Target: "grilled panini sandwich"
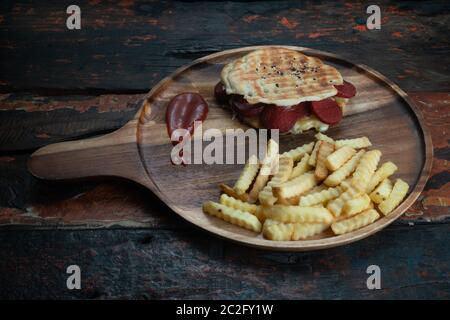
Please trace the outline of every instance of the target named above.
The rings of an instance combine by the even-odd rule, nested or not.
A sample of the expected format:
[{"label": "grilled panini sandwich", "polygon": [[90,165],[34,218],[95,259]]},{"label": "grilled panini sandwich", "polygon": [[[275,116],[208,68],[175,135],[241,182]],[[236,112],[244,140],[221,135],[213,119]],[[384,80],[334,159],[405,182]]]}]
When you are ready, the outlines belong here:
[{"label": "grilled panini sandwich", "polygon": [[337,69],[324,63],[318,58],[307,56],[298,51],[277,47],[273,47],[254,51],[225,65],[221,73],[221,81],[215,86],[215,96],[220,103],[227,105],[234,111],[241,120],[256,128],[278,129],[282,132],[300,133],[306,130],[314,128],[319,131],[325,131],[329,126],[337,123],[341,120],[347,99],[355,95],[356,91],[354,86],[344,80]]}]

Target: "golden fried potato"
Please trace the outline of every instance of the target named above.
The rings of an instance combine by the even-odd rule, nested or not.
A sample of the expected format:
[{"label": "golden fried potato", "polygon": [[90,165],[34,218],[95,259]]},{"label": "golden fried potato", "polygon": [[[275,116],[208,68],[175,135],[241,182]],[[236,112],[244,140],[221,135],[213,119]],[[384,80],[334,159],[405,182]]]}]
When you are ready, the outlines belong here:
[{"label": "golden fried potato", "polygon": [[408,192],[409,186],[406,182],[401,179],[397,179],[390,194],[387,199],[380,203],[378,207],[381,212],[385,215],[387,215],[393,211],[401,202],[404,198]]},{"label": "golden fried potato", "polygon": [[311,189],[301,194],[301,196],[306,196],[315,193],[320,192],[327,189],[327,186],[320,184],[315,186]]},{"label": "golden fried potato", "polygon": [[300,197],[299,195],[288,198],[278,198],[276,204],[293,205],[298,205],[299,203]]},{"label": "golden fried potato", "polygon": [[224,193],[220,197],[219,202],[224,205],[237,210],[242,211],[248,212],[252,214],[256,215],[257,212],[259,207],[258,205],[248,203],[234,198]]},{"label": "golden fried potato", "polygon": [[294,225],[293,232],[291,238],[293,240],[302,240],[313,236],[321,233],[327,229],[328,229],[330,225],[325,223],[295,223]]},{"label": "golden fried potato", "polygon": [[283,153],[281,156],[285,157],[289,157],[296,161],[300,160],[304,155],[308,153],[308,155],[312,151],[314,146],[314,142],[310,142],[312,143],[306,144],[291,150]]},{"label": "golden fried potato", "polygon": [[352,216],[365,210],[369,208],[371,201],[370,197],[366,194],[363,194],[359,196],[346,202],[345,203],[343,207],[342,212],[348,217]]},{"label": "golden fried potato", "polygon": [[278,156],[279,147],[277,143],[272,139],[270,139],[267,146],[267,151],[261,167],[249,193],[249,201],[253,203],[257,201],[260,192],[266,185],[269,180],[271,173],[273,167],[278,164],[275,163],[279,161]]},{"label": "golden fried potato", "polygon": [[316,139],[321,141],[325,141],[329,143],[333,144],[336,142],[333,139],[326,135],[320,132],[315,135],[315,137]]},{"label": "golden fried potato", "polygon": [[351,175],[356,168],[360,160],[365,153],[365,150],[361,150],[357,153],[348,161],[341,167],[335,171],[331,174],[325,179],[324,184],[328,186],[336,186],[338,185],[349,176]]},{"label": "golden fried potato", "polygon": [[305,154],[293,169],[290,178],[289,177],[290,180],[299,176],[305,173],[311,169],[311,167],[308,163],[310,157],[309,154]]},{"label": "golden fried potato", "polygon": [[325,208],[321,207],[302,207],[298,206],[278,205],[267,207],[263,207],[263,210],[266,217],[270,219],[285,223],[330,223],[333,221],[333,217],[331,213]]},{"label": "golden fried potato", "polygon": [[260,222],[257,217],[248,212],[243,212],[212,201],[208,201],[203,204],[203,210],[204,212],[219,218],[230,223],[244,228],[253,231],[257,232],[261,232],[262,226]]},{"label": "golden fried potato", "polygon": [[249,198],[249,195],[246,193],[241,194],[237,194],[235,190],[231,187],[225,184],[220,184],[219,187],[221,191],[229,196],[242,201],[247,202],[248,202]]},{"label": "golden fried potato", "polygon": [[356,150],[348,146],[345,146],[339,149],[338,149],[331,154],[327,157],[325,162],[326,166],[330,171],[334,171],[340,168],[341,167],[350,159],[356,154]]},{"label": "golden fried potato", "polygon": [[260,166],[256,155],[252,155],[247,162],[240,176],[236,182],[234,186],[234,190],[235,190],[237,194],[244,194],[250,186],[252,184],[253,180],[257,174]]},{"label": "golden fried potato", "polygon": [[337,198],[343,191],[343,187],[338,186],[333,188],[328,188],[324,190],[314,193],[302,196],[300,199],[299,204],[301,206],[313,206],[319,204],[323,204],[330,200]]},{"label": "golden fried potato", "polygon": [[310,155],[310,157],[308,161],[308,164],[313,167],[314,167],[316,166],[316,162],[317,152],[319,148],[322,141],[323,140],[318,140],[314,145],[314,147]]},{"label": "golden fried potato", "polygon": [[292,172],[293,164],[293,159],[289,157],[280,157],[278,170],[271,180],[268,183],[259,194],[258,197],[261,205],[265,206],[272,205],[276,203],[277,199],[273,194],[273,189],[272,191],[273,186],[279,185],[288,180]]},{"label": "golden fried potato", "polygon": [[373,175],[366,189],[366,191],[368,194],[372,192],[379,183],[390,176],[395,173],[395,172],[398,168],[393,162],[389,161],[384,163],[381,166]]},{"label": "golden fried potato", "polygon": [[278,198],[288,198],[300,195],[310,189],[317,185],[317,181],[313,173],[306,173],[305,174],[276,186],[272,187],[274,196]]},{"label": "golden fried potato", "polygon": [[222,183],[219,188],[225,193],[220,196],[220,203],[209,201],[203,204],[204,212],[247,229],[262,233],[265,238],[274,241],[295,241],[307,239],[323,232],[330,228],[335,235],[339,235],[354,231],[375,222],[381,214],[388,215],[398,206],[407,195],[409,187],[403,180],[397,179],[394,185],[389,178],[399,169],[393,162],[387,161],[377,168],[381,158],[381,150],[371,150],[367,151],[362,149],[372,145],[367,137],[352,139],[342,139],[336,141],[322,133],[315,134],[317,140],[285,152],[280,157],[276,141],[269,141],[267,154],[260,165],[254,155],[247,162],[233,189]]},{"label": "golden fried potato", "polygon": [[370,194],[371,200],[375,203],[379,204],[385,200],[386,200],[389,195],[392,191],[393,185],[392,181],[387,178],[382,181],[374,191]]},{"label": "golden fried potato", "polygon": [[294,231],[294,224],[292,223],[286,223],[288,224],[273,221],[268,219],[264,224],[263,229],[263,236],[268,239],[270,240],[277,241],[290,241],[292,237],[292,235]]},{"label": "golden fried potato", "polygon": [[355,170],[352,180],[352,185],[356,188],[362,191],[365,191],[371,178],[375,171],[380,160],[381,156],[381,151],[377,150],[372,150],[365,153],[362,157],[358,165]]},{"label": "golden fried potato", "polygon": [[345,202],[346,202],[357,197],[361,195],[361,191],[353,187],[350,187],[337,198],[333,200],[330,201],[327,205],[327,209],[334,214],[335,217],[339,217],[341,215]]},{"label": "golden fried potato", "polygon": [[335,141],[336,149],[338,149],[344,146],[348,146],[353,148],[354,149],[360,149],[369,147],[372,145],[370,141],[366,136],[358,138],[352,139],[343,139]]},{"label": "golden fried potato", "polygon": [[326,161],[327,157],[333,153],[334,149],[334,144],[324,141],[322,141],[319,147],[317,154],[315,173],[316,178],[320,181],[325,179],[328,175],[328,170],[326,166]]},{"label": "golden fried potato", "polygon": [[350,218],[332,223],[331,228],[336,235],[344,234],[359,229],[372,223],[377,220],[380,216],[376,210],[372,209],[369,209],[356,215]]}]

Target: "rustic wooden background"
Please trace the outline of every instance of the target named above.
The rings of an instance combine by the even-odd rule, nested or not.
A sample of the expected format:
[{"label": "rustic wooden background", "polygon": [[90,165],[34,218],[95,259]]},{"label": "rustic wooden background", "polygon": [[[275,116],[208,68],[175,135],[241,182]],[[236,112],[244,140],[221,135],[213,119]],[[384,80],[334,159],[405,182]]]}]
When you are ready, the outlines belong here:
[{"label": "rustic wooden background", "polygon": [[[174,2],[112,1],[77,1],[82,13],[82,29],[71,31],[66,28],[66,8],[74,1],[0,1],[0,298],[346,298],[450,298],[450,210],[450,146],[450,4],[446,1],[376,1],[382,12],[382,30],[366,30],[366,4],[348,1],[197,2],[179,1]],[[170,72],[193,59],[221,50],[259,44],[279,44],[303,46],[336,53],[352,61],[365,64],[383,73],[411,95],[423,112],[433,140],[434,150],[433,172],[422,196],[400,220],[372,237],[344,247],[308,253],[276,253],[247,248],[214,237],[186,223],[147,190],[133,183],[117,179],[94,179],[79,181],[53,182],[36,180],[26,171],[26,160],[35,149],[50,143],[88,137],[109,132],[123,125],[135,114],[144,93]],[[82,290],[67,291],[65,269],[70,264],[80,265],[82,272]],[[366,267],[372,264],[379,265],[382,271],[382,289],[373,291],[366,289]]]}]

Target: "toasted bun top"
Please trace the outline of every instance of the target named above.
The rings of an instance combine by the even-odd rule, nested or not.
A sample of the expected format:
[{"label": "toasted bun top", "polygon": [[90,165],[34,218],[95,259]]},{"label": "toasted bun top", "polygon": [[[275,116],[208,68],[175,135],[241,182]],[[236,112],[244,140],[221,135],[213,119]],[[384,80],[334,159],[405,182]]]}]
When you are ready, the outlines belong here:
[{"label": "toasted bun top", "polygon": [[320,59],[307,56],[297,51],[274,47],[254,51],[226,65],[221,72],[221,79],[228,94],[238,94],[243,96],[250,104],[259,103],[274,104],[280,106],[291,106],[306,101],[318,101],[336,95],[337,91],[333,86],[343,84],[342,76],[334,67],[324,64]]}]

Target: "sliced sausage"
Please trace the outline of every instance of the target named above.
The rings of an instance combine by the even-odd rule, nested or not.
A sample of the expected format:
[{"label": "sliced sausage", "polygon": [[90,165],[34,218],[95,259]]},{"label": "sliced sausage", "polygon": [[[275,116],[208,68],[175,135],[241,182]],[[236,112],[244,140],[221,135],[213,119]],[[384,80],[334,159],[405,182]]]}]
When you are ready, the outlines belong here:
[{"label": "sliced sausage", "polygon": [[327,124],[333,125],[339,122],[342,118],[342,111],[336,102],[336,101],[330,98],[319,101],[315,101],[311,103],[311,109],[314,115],[321,121]]},{"label": "sliced sausage", "polygon": [[308,114],[309,110],[307,103],[302,103],[295,106],[289,107],[283,107],[272,105],[266,105],[260,116],[261,121],[265,128],[270,129],[278,129],[281,133],[290,131],[289,130],[293,127],[295,123],[299,118],[304,116]]},{"label": "sliced sausage", "polygon": [[226,92],[225,88],[222,82],[218,82],[214,88],[214,94],[215,98],[219,104],[226,104],[228,101],[228,96]]},{"label": "sliced sausage", "polygon": [[255,117],[259,115],[263,110],[265,105],[261,103],[255,104],[250,104],[241,96],[237,95],[233,95],[230,100],[230,104],[232,109],[239,115],[245,117]]},{"label": "sliced sausage", "polygon": [[356,88],[350,83],[344,80],[342,85],[335,85],[335,87],[338,91],[339,92],[335,95],[338,97],[347,98],[351,98],[355,96],[356,94]]}]

